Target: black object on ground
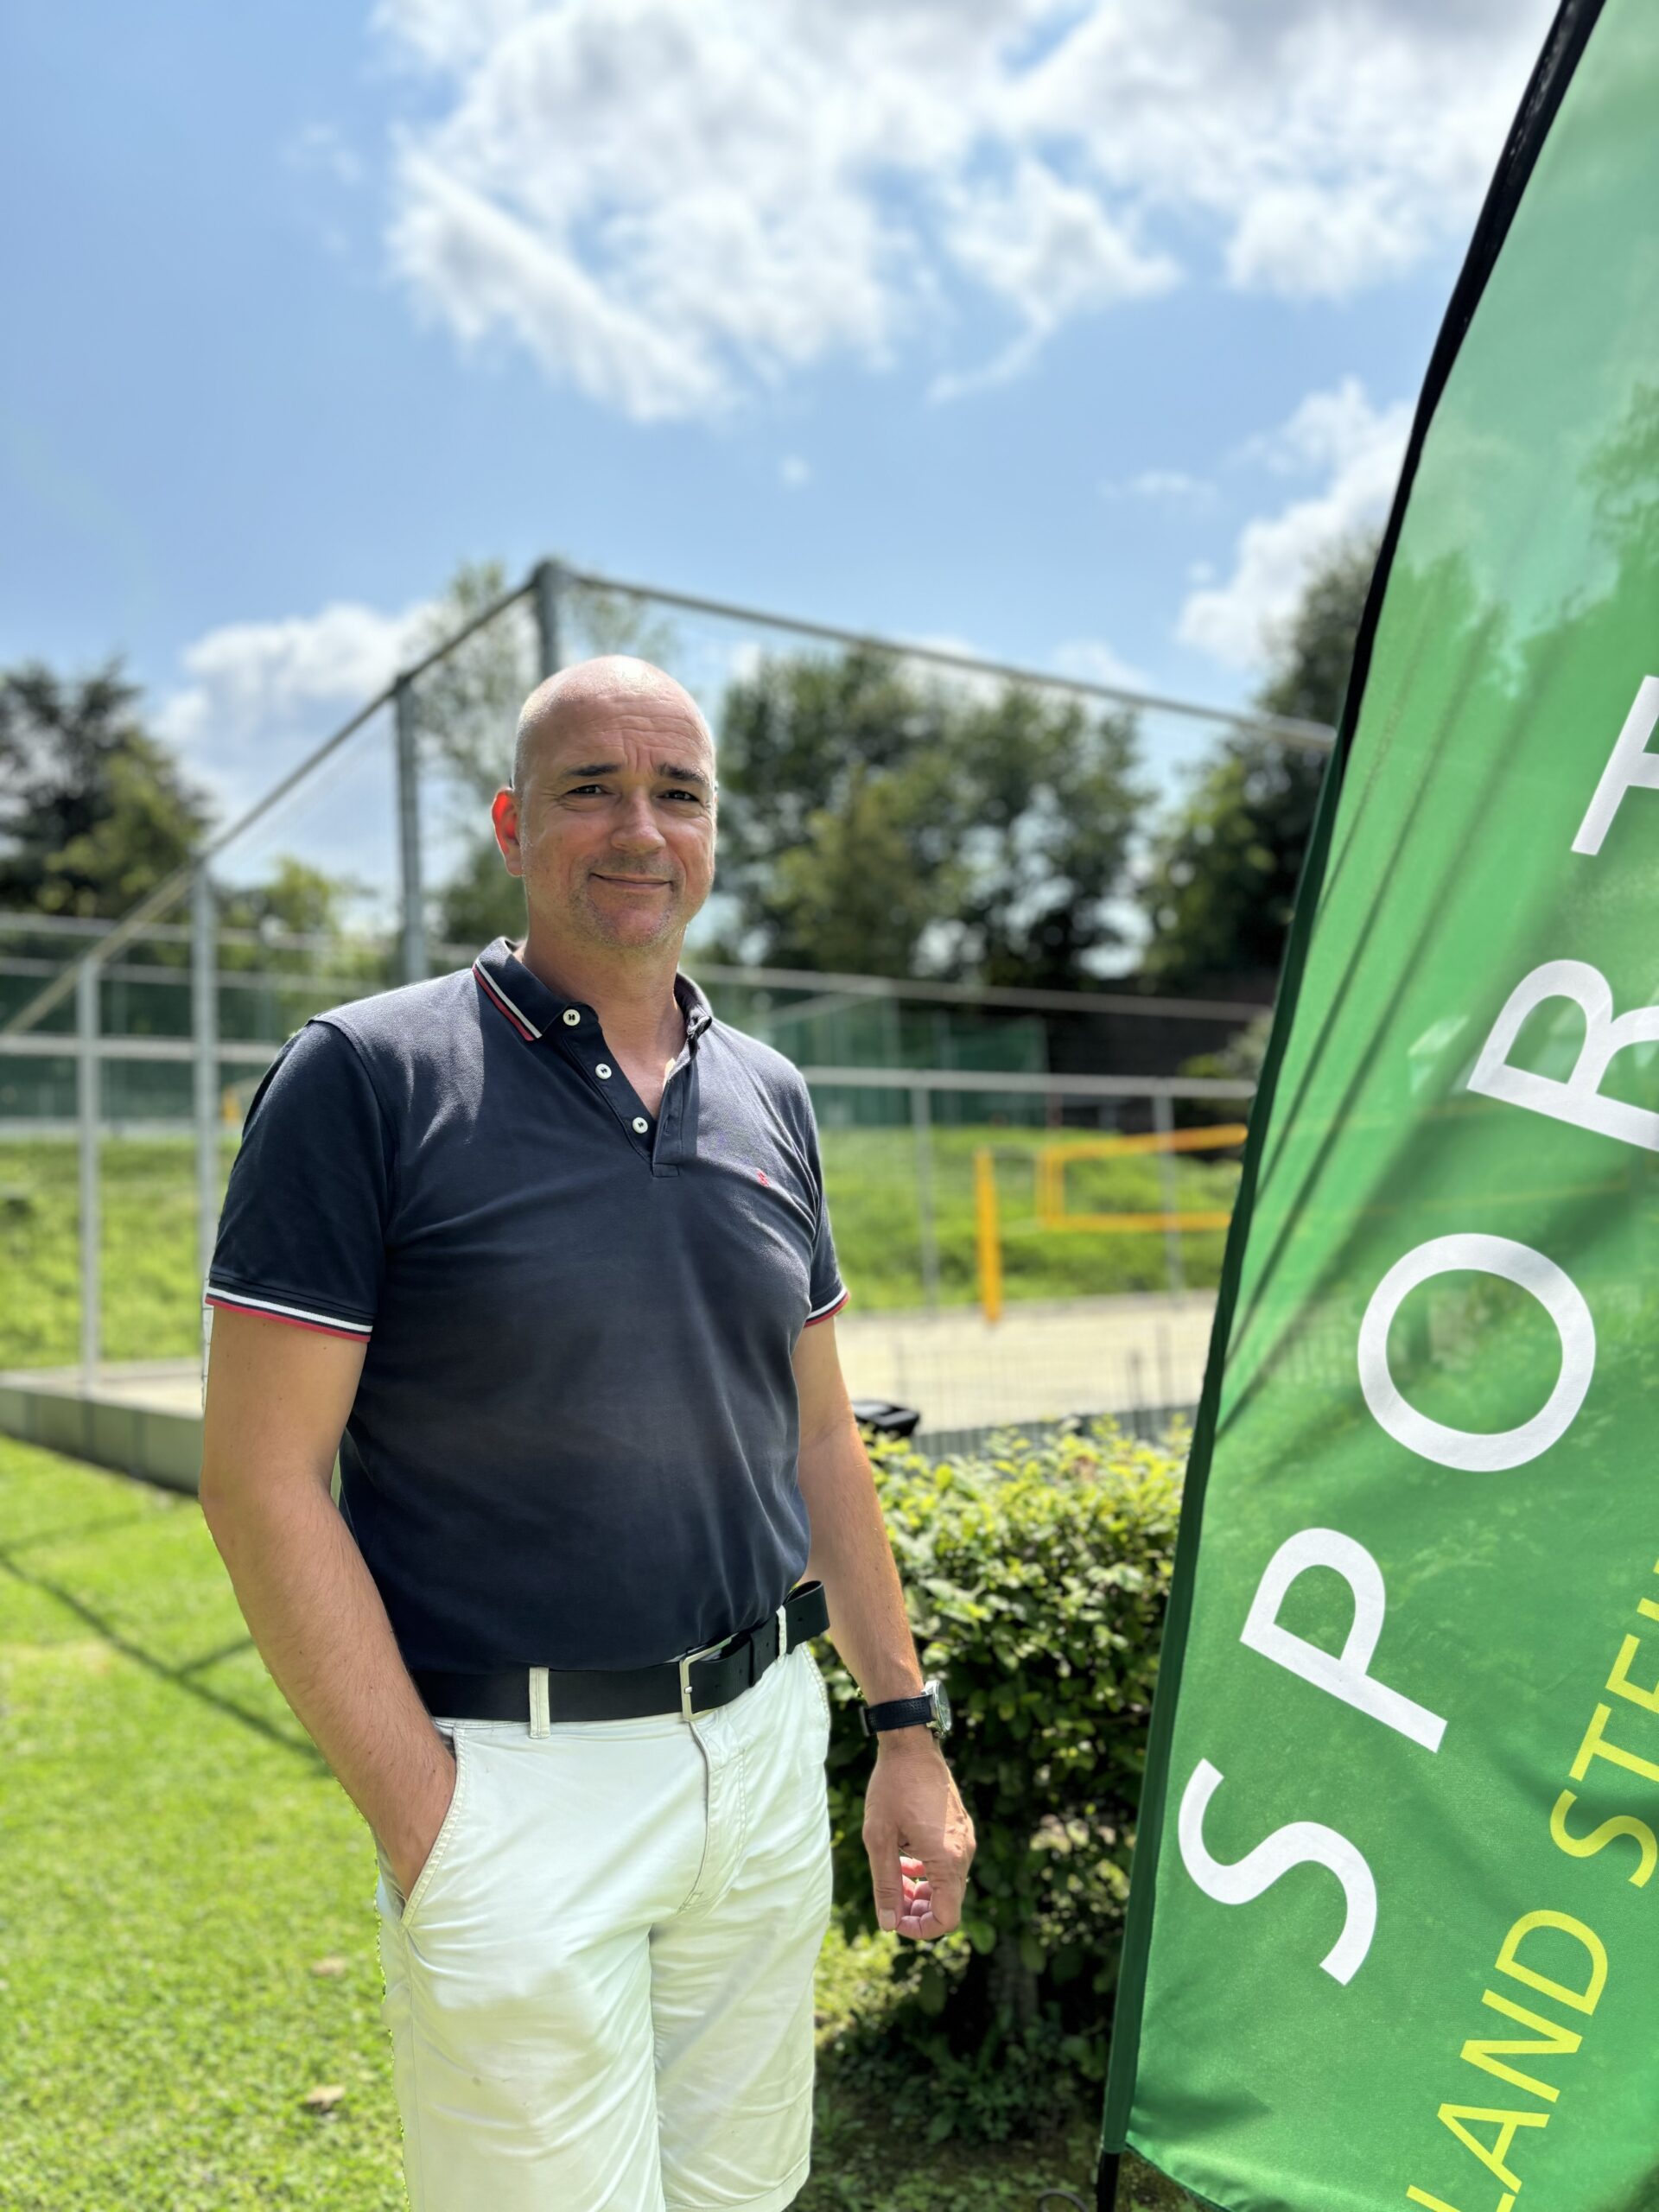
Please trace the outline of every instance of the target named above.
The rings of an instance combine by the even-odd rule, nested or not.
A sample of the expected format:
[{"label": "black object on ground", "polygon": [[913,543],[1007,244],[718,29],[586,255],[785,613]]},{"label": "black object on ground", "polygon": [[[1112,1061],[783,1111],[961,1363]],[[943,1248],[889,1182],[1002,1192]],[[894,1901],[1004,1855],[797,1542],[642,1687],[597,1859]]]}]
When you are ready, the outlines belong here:
[{"label": "black object on ground", "polygon": [[855,1418],[861,1428],[873,1429],[877,1434],[906,1439],[913,1434],[922,1416],[920,1410],[879,1399],[861,1399],[850,1401]]}]

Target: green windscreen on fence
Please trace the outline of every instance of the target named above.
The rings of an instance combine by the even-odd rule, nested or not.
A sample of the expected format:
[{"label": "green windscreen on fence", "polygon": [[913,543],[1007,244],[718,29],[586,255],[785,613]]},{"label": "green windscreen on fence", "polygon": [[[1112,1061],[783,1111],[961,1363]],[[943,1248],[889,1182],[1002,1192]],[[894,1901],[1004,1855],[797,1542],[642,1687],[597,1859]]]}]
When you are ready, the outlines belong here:
[{"label": "green windscreen on fence", "polygon": [[1485,210],[1432,369],[1373,596],[1301,899],[1231,1239],[1191,1478],[1138,1848],[1104,2132],[1224,2211],[1654,2212],[1659,2188],[1659,7],[1641,0],[1563,9]]}]

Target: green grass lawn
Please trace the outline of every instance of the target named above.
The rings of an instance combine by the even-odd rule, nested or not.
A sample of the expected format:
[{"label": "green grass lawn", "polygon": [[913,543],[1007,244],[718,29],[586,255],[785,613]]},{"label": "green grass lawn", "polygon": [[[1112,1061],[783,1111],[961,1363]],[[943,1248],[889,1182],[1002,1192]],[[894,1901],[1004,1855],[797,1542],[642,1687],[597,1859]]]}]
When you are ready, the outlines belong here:
[{"label": "green grass lawn", "polygon": [[[1162,1233],[1048,1232],[1034,1221],[1032,1158],[1047,1131],[1001,1128],[936,1130],[933,1141],[934,1203],[944,1301],[966,1305],[977,1297],[972,1157],[980,1143],[996,1146],[1007,1299],[1077,1297],[1164,1288],[1166,1278]],[[103,1356],[111,1360],[194,1356],[200,1348],[194,1149],[187,1139],[105,1140],[102,1147]],[[0,1140],[0,1368],[68,1364],[78,1357],[78,1167],[74,1144],[65,1140]],[[826,1129],[823,1138],[826,1184],[839,1256],[857,1311],[912,1308],[923,1304],[914,1138],[907,1129]],[[1159,1162],[1145,1156],[1079,1164],[1067,1173],[1067,1204],[1077,1210],[1154,1212],[1161,1205]],[[1238,1173],[1232,1160],[1182,1157],[1176,1163],[1179,1205],[1193,1211],[1230,1208]],[[1189,1287],[1212,1287],[1218,1276],[1224,1232],[1213,1230],[1183,1236],[1185,1275]],[[226,1172],[235,1147],[226,1141]]]},{"label": "green grass lawn", "polygon": [[[11,2212],[238,2212],[238,2208],[317,2208],[317,2212],[402,2212],[405,2200],[376,1942],[375,1857],[369,1833],[264,1670],[195,1501],[0,1438],[0,2202]],[[902,2139],[836,2088],[836,2048],[882,2006],[882,1937],[849,1946],[831,1934],[819,1968],[820,2070],[813,2171],[799,2212],[1034,2212],[1041,2189],[1066,2186],[1088,2200],[1094,2124],[1050,2142],[962,2152]],[[1137,2168],[1119,2202],[1170,2208],[1186,2202]],[[322,2107],[305,2101],[322,2087],[343,2092]]]}]

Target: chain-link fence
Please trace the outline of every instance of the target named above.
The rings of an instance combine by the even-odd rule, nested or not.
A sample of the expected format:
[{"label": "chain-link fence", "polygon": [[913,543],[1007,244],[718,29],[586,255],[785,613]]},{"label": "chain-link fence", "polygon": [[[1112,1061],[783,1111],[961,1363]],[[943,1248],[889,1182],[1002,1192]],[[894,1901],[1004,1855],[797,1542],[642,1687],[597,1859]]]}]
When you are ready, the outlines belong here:
[{"label": "chain-link fence", "polygon": [[[599,651],[639,652],[682,680],[722,741],[741,712],[759,713],[781,667],[833,702],[849,671],[899,671],[940,721],[1014,697],[1079,704],[1133,734],[1138,760],[1166,774],[1227,723],[1250,723],[1290,744],[1321,746],[1330,734],[985,662],[951,650],[879,640],[543,564],[519,587],[469,607],[427,652],[118,923],[0,916],[0,1369],[76,1371],[81,1389],[107,1390],[195,1374],[202,1326],[199,1294],[245,1103],[279,1045],[315,1011],[464,963],[494,934],[523,929],[522,892],[500,866],[487,801],[510,776],[513,717],[537,676]],[[917,1403],[934,1432],[1074,1412],[1185,1405],[1196,1395],[1220,1230],[1168,1229],[1164,1215],[1224,1216],[1236,1166],[1225,1154],[1154,1150],[1076,1165],[1095,1212],[1159,1225],[1061,1232],[1037,1201],[1046,1158],[1084,1137],[1237,1120],[1247,1078],[1182,1075],[1262,1011],[1248,1003],[1160,1000],[1128,988],[1022,992],[732,959],[743,912],[718,884],[684,955],[721,1017],[771,1041],[807,1071],[821,1125],[832,1211],[853,1301],[840,1326],[854,1394]],[[1001,1198],[999,1318],[987,1319],[976,1157],[989,1148]]]}]

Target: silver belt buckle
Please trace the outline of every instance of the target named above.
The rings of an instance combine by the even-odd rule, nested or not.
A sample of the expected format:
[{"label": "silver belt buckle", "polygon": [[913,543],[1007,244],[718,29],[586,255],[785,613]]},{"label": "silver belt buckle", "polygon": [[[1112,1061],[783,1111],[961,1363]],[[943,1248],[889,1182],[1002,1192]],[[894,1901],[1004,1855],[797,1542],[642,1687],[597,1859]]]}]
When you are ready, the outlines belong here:
[{"label": "silver belt buckle", "polygon": [[[681,1656],[677,1662],[681,1696],[681,1717],[689,1724],[694,1719],[689,1669],[696,1660],[711,1656],[723,1649],[734,1639],[728,1637],[714,1644],[688,1652]],[[711,1707],[702,1709],[708,1712],[715,1708]]]}]

